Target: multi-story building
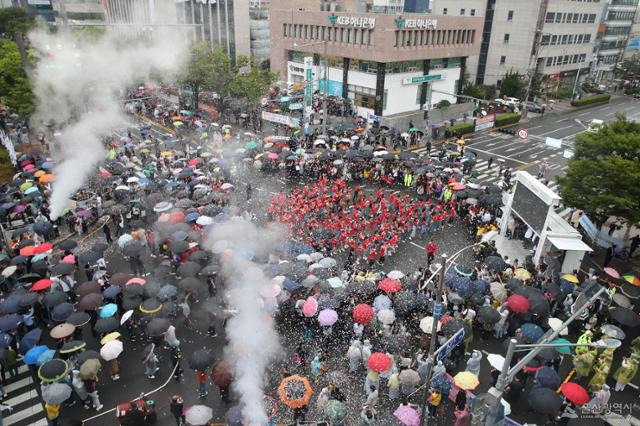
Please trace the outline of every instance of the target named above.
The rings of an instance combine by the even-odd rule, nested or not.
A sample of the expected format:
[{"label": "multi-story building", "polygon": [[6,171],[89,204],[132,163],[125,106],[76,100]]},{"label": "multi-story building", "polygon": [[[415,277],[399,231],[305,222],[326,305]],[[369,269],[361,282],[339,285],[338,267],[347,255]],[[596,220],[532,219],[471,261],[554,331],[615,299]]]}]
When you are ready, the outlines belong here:
[{"label": "multi-story building", "polygon": [[629,41],[635,15],[638,8],[638,0],[609,0],[604,6],[598,38],[596,43],[597,51],[597,62],[592,70],[594,79],[598,82],[612,79],[614,75],[614,70],[616,66],[622,59],[624,51]]},{"label": "multi-story building", "polygon": [[575,84],[577,77],[581,80],[587,77],[593,57],[593,45],[595,41],[602,12],[602,5],[599,0],[435,0],[432,10],[437,14],[463,16],[482,16],[484,20],[481,45],[479,55],[469,59],[469,73],[472,80],[479,84],[499,86],[506,73],[513,71],[525,75],[535,72],[543,76],[543,81],[548,90],[552,90],[560,86],[571,87]]},{"label": "multi-story building", "polygon": [[623,55],[623,59],[631,59],[640,60],[640,7],[638,7],[634,18],[634,22],[631,28],[631,31],[629,35],[629,39]]},{"label": "multi-story building", "polygon": [[250,12],[250,47],[252,60],[257,64],[265,64],[270,58],[270,41],[269,16],[270,2],[256,0],[251,3]]},{"label": "multi-story building", "polygon": [[483,18],[468,16],[443,16],[420,14],[399,14],[360,12],[356,0],[333,1],[330,8],[321,0],[297,0],[294,4],[286,0],[272,0],[270,17],[271,39],[271,69],[279,73],[281,79],[291,84],[310,81],[308,71],[314,76],[314,88],[324,88],[324,64],[326,56],[328,79],[327,94],[351,99],[361,116],[371,118],[386,117],[388,121],[401,116],[415,116],[419,123],[422,119],[421,107],[432,107],[443,99],[455,104],[461,80],[465,72],[467,57],[478,54]]}]

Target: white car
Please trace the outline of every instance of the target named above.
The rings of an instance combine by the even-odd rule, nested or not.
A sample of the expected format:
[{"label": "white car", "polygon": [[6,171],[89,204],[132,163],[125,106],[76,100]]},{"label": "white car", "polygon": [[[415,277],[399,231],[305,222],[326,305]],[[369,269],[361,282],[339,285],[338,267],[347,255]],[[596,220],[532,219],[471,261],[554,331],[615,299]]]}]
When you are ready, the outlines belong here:
[{"label": "white car", "polygon": [[592,119],[589,123],[587,128],[587,132],[596,133],[601,129],[604,124],[604,121],[600,119]]}]

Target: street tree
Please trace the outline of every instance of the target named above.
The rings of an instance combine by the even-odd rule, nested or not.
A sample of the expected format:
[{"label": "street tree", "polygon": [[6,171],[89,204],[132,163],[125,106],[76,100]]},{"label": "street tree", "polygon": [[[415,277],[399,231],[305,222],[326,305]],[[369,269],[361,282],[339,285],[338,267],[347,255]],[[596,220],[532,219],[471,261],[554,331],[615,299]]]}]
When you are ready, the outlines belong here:
[{"label": "street tree", "polygon": [[0,8],[0,32],[11,38],[15,37],[16,33],[27,34],[35,25],[35,19],[23,9],[18,7]]},{"label": "street tree", "polygon": [[189,86],[193,92],[194,105],[197,108],[200,93],[202,89],[211,88],[214,83],[216,70],[215,57],[214,53],[206,42],[200,42],[191,46],[189,60],[182,74],[178,76],[178,81],[183,85]]},{"label": "street tree", "polygon": [[0,39],[0,97],[7,106],[18,113],[25,116],[30,114],[33,110],[35,105],[31,85],[22,67],[21,58],[18,48],[15,42],[7,39]]},{"label": "street tree", "polygon": [[500,92],[501,96],[514,97],[522,99],[525,94],[525,84],[520,73],[512,71],[508,71],[505,75],[501,83],[500,88]]},{"label": "street tree", "polygon": [[620,113],[615,121],[608,123],[597,133],[584,132],[577,136],[574,148],[576,154],[568,162],[568,168],[565,176],[557,178],[564,203],[584,211],[597,219],[616,216],[625,220],[631,225],[640,224],[640,151],[640,123],[628,120]]},{"label": "street tree", "polygon": [[270,86],[275,81],[276,75],[268,70],[262,69],[251,62],[249,58],[245,56],[238,57],[236,65],[233,70],[233,78],[231,88],[231,95],[235,97],[244,98],[252,102],[259,100],[265,93]]}]

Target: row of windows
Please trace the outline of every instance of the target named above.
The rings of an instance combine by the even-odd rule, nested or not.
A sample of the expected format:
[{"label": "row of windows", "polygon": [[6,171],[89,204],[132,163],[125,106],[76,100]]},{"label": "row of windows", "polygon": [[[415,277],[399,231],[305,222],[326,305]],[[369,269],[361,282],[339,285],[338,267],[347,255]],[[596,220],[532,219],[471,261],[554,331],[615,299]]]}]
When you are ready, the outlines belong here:
[{"label": "row of windows", "polygon": [[591,42],[591,34],[566,34],[562,35],[543,35],[541,39],[541,45],[544,46],[550,45],[553,46],[557,45],[578,44],[587,44]]},{"label": "row of windows", "polygon": [[[465,16],[466,14],[466,10],[465,8],[461,8],[460,11],[460,16]],[[474,9],[470,9],[469,17],[470,16],[475,16],[476,14],[476,10]],[[442,13],[443,15],[447,15],[448,13],[448,8],[443,8],[443,12]]]},{"label": "row of windows", "polygon": [[585,23],[594,23],[596,18],[596,14],[564,13],[559,12],[557,13],[551,12],[547,12],[545,19],[545,23],[566,23],[570,24]]},{"label": "row of windows", "polygon": [[598,3],[601,1],[599,0],[571,0],[569,1],[585,2],[594,3]]},{"label": "row of windows", "polygon": [[283,26],[283,36],[291,38],[314,40],[327,41],[367,46],[372,45],[372,34],[373,30],[365,28],[347,28],[300,24],[295,24],[285,23]]},{"label": "row of windows", "polygon": [[394,47],[427,46],[439,46],[457,44],[473,44],[475,39],[475,30],[404,30],[400,31],[395,31],[394,40]]},{"label": "row of windows", "polygon": [[581,63],[586,61],[586,54],[577,54],[573,55],[563,55],[552,57],[546,57],[546,65],[547,67],[564,65],[571,64]]},{"label": "row of windows", "polygon": [[607,20],[633,20],[635,13],[633,12],[625,12],[613,11],[609,11],[607,15]]},{"label": "row of windows", "polygon": [[630,32],[631,28],[631,27],[627,26],[619,27],[615,27],[607,26],[604,34],[605,36],[612,35],[626,35]]},{"label": "row of windows", "polygon": [[611,5],[615,6],[616,5],[636,6],[638,4],[638,0],[612,0]]}]

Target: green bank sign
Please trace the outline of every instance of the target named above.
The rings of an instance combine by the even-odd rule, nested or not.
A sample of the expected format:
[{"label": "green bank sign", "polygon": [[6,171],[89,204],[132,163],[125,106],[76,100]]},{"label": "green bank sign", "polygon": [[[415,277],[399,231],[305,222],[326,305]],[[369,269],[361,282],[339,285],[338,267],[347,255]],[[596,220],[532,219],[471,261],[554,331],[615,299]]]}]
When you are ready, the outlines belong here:
[{"label": "green bank sign", "polygon": [[443,80],[443,78],[442,74],[436,74],[432,75],[427,75],[411,77],[403,78],[402,83],[406,85],[413,84],[420,84],[425,82],[438,81]]}]

